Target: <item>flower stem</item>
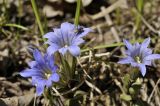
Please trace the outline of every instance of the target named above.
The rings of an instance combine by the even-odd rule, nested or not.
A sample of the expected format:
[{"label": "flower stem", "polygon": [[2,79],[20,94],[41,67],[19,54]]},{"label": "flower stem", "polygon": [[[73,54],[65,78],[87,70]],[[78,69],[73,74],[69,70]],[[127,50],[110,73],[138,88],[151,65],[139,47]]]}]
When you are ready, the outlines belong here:
[{"label": "flower stem", "polygon": [[39,30],[40,28],[41,36],[45,35],[44,34],[44,32],[41,21],[40,22],[40,17],[38,13],[38,10],[36,5],[35,0],[31,0],[32,7],[36,18],[36,20],[38,24]]},{"label": "flower stem", "polygon": [[[101,49],[115,47],[122,46],[126,45],[122,42],[117,42],[119,43],[107,44],[99,45],[92,48],[85,48],[81,50],[81,52],[85,52],[90,50],[94,50]],[[131,41],[131,43],[140,42],[140,43],[143,42],[143,39],[139,39],[135,41]]]},{"label": "flower stem", "polygon": [[79,22],[80,11],[82,2],[80,1],[82,0],[77,0],[77,4],[75,16],[74,24],[77,26],[78,26]]}]

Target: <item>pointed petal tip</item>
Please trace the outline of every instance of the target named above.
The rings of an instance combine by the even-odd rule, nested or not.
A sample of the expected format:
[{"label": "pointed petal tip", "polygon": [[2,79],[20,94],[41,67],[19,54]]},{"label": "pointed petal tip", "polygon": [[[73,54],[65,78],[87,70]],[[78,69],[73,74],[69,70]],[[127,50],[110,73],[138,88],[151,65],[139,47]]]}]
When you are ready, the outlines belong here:
[{"label": "pointed petal tip", "polygon": [[46,33],[44,36],[43,34],[43,38],[49,38],[53,36],[54,34],[54,32],[50,32]]},{"label": "pointed petal tip", "polygon": [[150,42],[150,37],[149,37],[145,39],[144,40],[141,45],[142,50],[143,48],[147,48]]},{"label": "pointed petal tip", "polygon": [[132,45],[128,40],[124,39],[123,40],[123,41],[125,45],[128,49],[128,50],[132,50]]},{"label": "pointed petal tip", "polygon": [[160,54],[152,54],[145,57],[146,60],[151,60],[160,59]]},{"label": "pointed petal tip", "polygon": [[126,57],[121,59],[117,62],[120,64],[129,64],[133,62],[133,59],[130,57]]},{"label": "pointed petal tip", "polygon": [[144,64],[140,64],[139,67],[140,70],[143,77],[145,76],[146,72],[146,66]]}]

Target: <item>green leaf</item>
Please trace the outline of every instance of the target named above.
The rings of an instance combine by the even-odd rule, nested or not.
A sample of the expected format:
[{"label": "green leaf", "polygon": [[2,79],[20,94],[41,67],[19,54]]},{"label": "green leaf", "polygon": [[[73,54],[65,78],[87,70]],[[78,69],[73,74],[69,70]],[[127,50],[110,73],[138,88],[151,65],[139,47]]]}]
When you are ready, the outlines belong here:
[{"label": "green leaf", "polygon": [[129,87],[128,86],[130,82],[130,76],[131,75],[127,74],[123,77],[123,83],[125,87]]},{"label": "green leaf", "polygon": [[135,89],[132,87],[129,88],[129,93],[132,95],[136,94],[135,93]]},{"label": "green leaf", "polygon": [[131,101],[132,99],[133,98],[129,95],[123,93],[123,94],[120,95],[120,98],[125,101]]},{"label": "green leaf", "polygon": [[10,23],[6,24],[3,26],[14,27],[19,28],[23,30],[27,30],[29,29],[25,27],[17,24],[8,24]]},{"label": "green leaf", "polygon": [[81,0],[77,0],[77,5],[76,9],[75,18],[74,24],[77,26],[78,26],[80,13],[81,5],[81,3],[82,5]]},{"label": "green leaf", "polygon": [[135,82],[136,83],[131,84],[134,85],[141,85],[142,84],[142,80],[139,78],[137,78]]}]

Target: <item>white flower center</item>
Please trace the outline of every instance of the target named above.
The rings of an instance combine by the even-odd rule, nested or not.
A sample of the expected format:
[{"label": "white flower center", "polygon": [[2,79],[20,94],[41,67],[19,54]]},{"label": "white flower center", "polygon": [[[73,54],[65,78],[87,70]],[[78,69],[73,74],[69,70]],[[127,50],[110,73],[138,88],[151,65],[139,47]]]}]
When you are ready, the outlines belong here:
[{"label": "white flower center", "polygon": [[67,44],[63,46],[66,48],[69,46]]},{"label": "white flower center", "polygon": [[138,55],[137,57],[136,55],[135,60],[137,63],[142,63],[142,61],[140,57]]},{"label": "white flower center", "polygon": [[44,74],[46,79],[50,79],[49,78],[51,75],[51,73],[46,73]]}]

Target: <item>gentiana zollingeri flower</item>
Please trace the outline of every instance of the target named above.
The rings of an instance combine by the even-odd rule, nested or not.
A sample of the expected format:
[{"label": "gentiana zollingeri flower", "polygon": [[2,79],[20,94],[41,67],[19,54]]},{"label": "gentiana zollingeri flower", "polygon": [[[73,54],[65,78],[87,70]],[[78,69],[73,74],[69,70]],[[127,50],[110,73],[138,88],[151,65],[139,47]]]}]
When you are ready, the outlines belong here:
[{"label": "gentiana zollingeri flower", "polygon": [[126,50],[126,55],[128,56],[124,58],[119,61],[118,63],[123,64],[131,64],[131,66],[136,67],[138,67],[140,70],[142,75],[145,76],[146,72],[146,65],[151,65],[152,60],[159,59],[160,59],[160,54],[152,54],[152,50],[149,48],[148,47],[148,46],[150,42],[150,38],[145,39],[142,43],[142,44],[137,43],[133,44],[133,45],[126,40],[123,40],[123,41],[126,46],[128,50]]},{"label": "gentiana zollingeri flower", "polygon": [[80,55],[80,50],[79,45],[83,43],[84,43],[83,37],[87,35],[88,33],[92,31],[90,28],[85,28],[81,26],[76,26],[73,24],[66,22],[65,22],[61,24],[60,28],[56,28],[52,31],[54,32],[50,32],[44,35],[44,38],[48,38],[47,42],[45,43],[49,44],[49,48],[48,46],[47,51],[50,55],[56,52],[57,51],[63,55],[68,51],[74,56],[76,57],[76,56]]},{"label": "gentiana zollingeri flower", "polygon": [[42,55],[38,49],[34,49],[33,52],[33,54],[35,61],[32,61],[28,63],[28,64],[30,68],[28,69],[26,69],[21,72],[20,73],[21,76],[26,77],[32,77],[32,84],[36,86],[36,92],[38,96],[42,94],[44,90],[45,87],[51,87],[53,82],[58,82],[60,78],[59,74],[56,72],[58,68],[59,67],[54,64],[54,59],[52,55],[48,55],[47,53],[42,56]]}]

